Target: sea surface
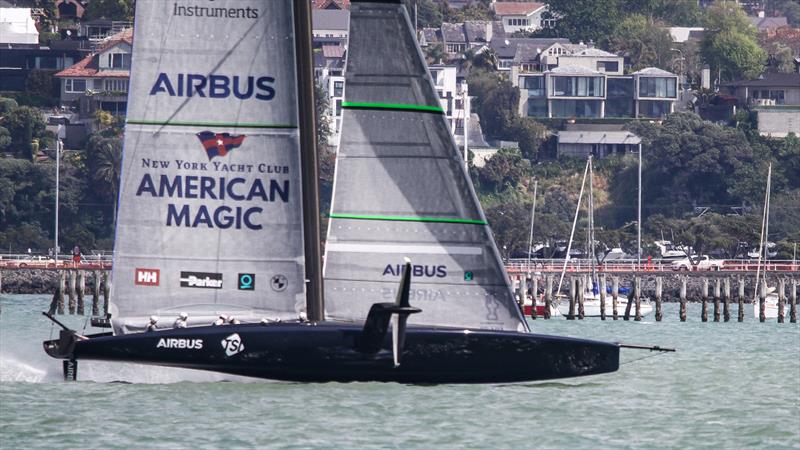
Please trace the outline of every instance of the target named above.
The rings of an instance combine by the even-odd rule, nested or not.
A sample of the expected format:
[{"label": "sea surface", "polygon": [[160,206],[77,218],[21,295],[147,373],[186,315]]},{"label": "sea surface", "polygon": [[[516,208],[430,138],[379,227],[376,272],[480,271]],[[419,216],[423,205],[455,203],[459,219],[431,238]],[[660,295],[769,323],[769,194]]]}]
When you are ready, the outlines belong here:
[{"label": "sea surface", "polygon": [[[797,324],[757,323],[748,304],[745,323],[737,323],[734,307],[732,323],[700,323],[700,305],[689,305],[689,322],[679,323],[676,304],[665,304],[665,321],[656,323],[651,315],[641,322],[538,320],[529,322],[537,332],[678,348],[677,353],[659,354],[623,349],[623,364],[617,373],[547,382],[500,385],[449,385],[417,386],[392,383],[335,383],[313,384],[263,381],[203,372],[132,365],[80,361],[78,383],[61,382],[60,362],[45,356],[40,343],[58,332],[40,312],[48,307],[49,296],[2,295],[0,305],[0,449],[55,448],[81,449],[386,448],[408,449],[461,448],[475,449],[722,448],[800,448],[800,328]],[[88,318],[62,315],[64,323],[82,330]]]}]

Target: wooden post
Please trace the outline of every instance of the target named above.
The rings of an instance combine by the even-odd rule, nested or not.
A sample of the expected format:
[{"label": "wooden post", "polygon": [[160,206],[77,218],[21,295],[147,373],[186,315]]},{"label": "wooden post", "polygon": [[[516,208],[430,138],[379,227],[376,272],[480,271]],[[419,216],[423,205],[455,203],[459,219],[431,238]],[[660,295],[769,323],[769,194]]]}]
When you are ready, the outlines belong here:
[{"label": "wooden post", "polygon": [[680,302],[679,317],[681,322],[685,322],[687,317],[687,309],[686,305],[687,295],[687,287],[688,277],[683,276],[679,278],[681,282],[680,293]]},{"label": "wooden post", "polygon": [[714,292],[714,322],[720,322],[720,308],[721,286],[721,280],[719,277],[715,277]]},{"label": "wooden post", "polygon": [[731,280],[729,276],[724,279],[723,296],[723,314],[725,323],[730,321],[730,309],[731,287]]},{"label": "wooden post", "polygon": [[552,299],[553,279],[553,275],[546,275],[545,299],[545,303],[544,318],[549,320],[551,317]]},{"label": "wooden post", "polygon": [[778,323],[785,323],[785,311],[784,307],[785,299],[785,278],[781,277],[778,282],[778,314],[777,319]]},{"label": "wooden post", "polygon": [[537,317],[537,313],[536,309],[537,305],[538,285],[538,278],[533,274],[530,279],[531,287],[531,317],[534,321]]},{"label": "wooden post", "polygon": [[762,279],[758,287],[759,295],[758,294],[759,300],[759,321],[763,323],[766,319],[765,314],[765,304],[767,287],[765,279]]},{"label": "wooden post", "polygon": [[601,274],[599,283],[600,283],[599,289],[600,309],[600,314],[601,320],[605,321],[606,319],[605,307],[606,303],[606,290],[607,282],[605,274]]},{"label": "wooden post", "polygon": [[76,273],[73,269],[68,271],[69,280],[68,291],[68,297],[69,299],[68,304],[69,314],[76,314],[76,300],[75,296],[76,284]]},{"label": "wooden post", "polygon": [[635,301],[635,281],[631,287],[631,288],[627,297],[627,302],[623,318],[626,321],[630,320],[630,315],[632,307]]},{"label": "wooden post", "polygon": [[83,270],[78,270],[77,277],[77,313],[84,316],[85,312],[84,295],[85,291],[85,274]]},{"label": "wooden post", "polygon": [[57,303],[57,314],[62,315],[65,313],[64,296],[65,285],[66,279],[66,275],[63,270],[59,270],[58,273]]},{"label": "wooden post", "polygon": [[103,308],[104,314],[108,314],[109,306],[110,287],[109,276],[108,271],[103,271],[103,300],[104,298],[103,304]]},{"label": "wooden post", "polygon": [[662,307],[662,302],[663,282],[663,278],[659,276],[656,279],[655,301],[656,303],[655,320],[659,322],[663,319]]},{"label": "wooden post", "polygon": [[797,280],[792,279],[791,285],[790,300],[790,323],[797,323]]},{"label": "wooden post", "polygon": [[92,308],[92,316],[99,316],[99,309],[100,287],[101,281],[100,274],[100,270],[93,271],[94,283],[93,289]]},{"label": "wooden post", "polygon": [[614,321],[618,320],[618,303],[619,281],[619,276],[612,276],[612,317]]},{"label": "wooden post", "polygon": [[568,313],[567,320],[575,320],[575,304],[577,295],[578,283],[576,277],[570,277],[569,302],[569,309]]},{"label": "wooden post", "polygon": [[738,282],[738,291],[737,295],[738,305],[738,315],[737,319],[739,323],[744,321],[744,315],[745,293],[745,281],[743,277],[739,277]]},{"label": "wooden post", "polygon": [[702,299],[702,305],[701,318],[702,322],[708,322],[708,313],[707,304],[708,298],[709,282],[707,277],[703,277],[702,282],[702,289],[701,293]]},{"label": "wooden post", "polygon": [[586,286],[586,276],[582,276],[577,278],[578,284],[577,294],[578,306],[578,319],[583,320],[585,316],[584,302],[585,298]]},{"label": "wooden post", "polygon": [[635,285],[634,293],[635,303],[635,316],[634,321],[642,321],[641,308],[641,278],[638,276],[636,276],[634,285]]}]

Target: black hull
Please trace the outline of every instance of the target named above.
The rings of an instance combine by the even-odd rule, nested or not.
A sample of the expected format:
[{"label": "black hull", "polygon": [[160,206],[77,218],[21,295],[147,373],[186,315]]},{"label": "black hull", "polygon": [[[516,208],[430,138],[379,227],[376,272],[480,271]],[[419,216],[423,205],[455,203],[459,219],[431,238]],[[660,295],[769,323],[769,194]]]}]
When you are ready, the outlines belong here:
[{"label": "black hull", "polygon": [[[412,383],[501,383],[542,380],[598,374],[616,371],[619,365],[619,345],[610,343],[563,337],[511,332],[418,327],[409,326],[406,332],[401,366],[394,367],[391,338],[387,335],[382,349],[373,354],[359,350],[358,340],[362,333],[362,326],[329,322],[311,323],[248,324],[201,327],[116,336],[103,334],[76,341],[68,354],[59,350],[59,341],[44,342],[45,349],[51,356],[62,359],[108,360],[207,370],[268,379],[309,382],[332,382],[374,381]],[[229,337],[238,334],[239,344]]]}]

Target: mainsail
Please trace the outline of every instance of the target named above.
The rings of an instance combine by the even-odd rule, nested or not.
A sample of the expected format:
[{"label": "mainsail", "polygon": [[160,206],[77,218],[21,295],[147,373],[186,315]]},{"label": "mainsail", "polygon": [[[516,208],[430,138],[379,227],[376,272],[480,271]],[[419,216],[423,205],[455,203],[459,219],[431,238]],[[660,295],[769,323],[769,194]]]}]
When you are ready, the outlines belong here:
[{"label": "mainsail", "polygon": [[151,315],[160,316],[156,327],[170,327],[180,312],[189,314],[188,325],[209,325],[219,315],[232,316],[241,321],[258,321],[264,318],[296,318],[305,308],[303,222],[292,0],[136,1],[134,45],[115,251],[111,312],[114,331],[118,334],[144,330]]},{"label": "mainsail", "polygon": [[451,134],[421,52],[416,42],[405,8],[398,3],[384,0],[379,2],[351,1],[349,47],[347,58],[344,111],[326,248],[325,285],[326,318],[333,320],[362,321],[373,302],[394,300],[401,275],[404,256],[412,260],[411,304],[423,310],[410,318],[409,324],[512,330],[528,330],[515,302],[493,238]]}]

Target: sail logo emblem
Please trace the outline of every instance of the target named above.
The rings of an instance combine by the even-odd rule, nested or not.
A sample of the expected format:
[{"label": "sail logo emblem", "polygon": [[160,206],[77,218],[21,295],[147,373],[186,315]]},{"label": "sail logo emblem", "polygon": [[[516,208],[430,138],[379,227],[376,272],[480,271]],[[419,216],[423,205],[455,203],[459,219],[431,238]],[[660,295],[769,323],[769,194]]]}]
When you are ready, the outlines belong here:
[{"label": "sail logo emblem", "polygon": [[210,162],[215,156],[225,156],[234,149],[241,146],[246,136],[244,135],[232,135],[228,133],[216,133],[209,131],[202,131],[196,135],[204,147]]},{"label": "sail logo emblem", "polygon": [[134,284],[144,286],[159,286],[160,278],[160,269],[135,268],[135,273]]},{"label": "sail logo emblem", "polygon": [[232,356],[243,351],[245,347],[238,333],[234,333],[221,341],[222,346],[227,356]]},{"label": "sail logo emblem", "polygon": [[218,273],[192,272],[180,272],[180,287],[216,289],[222,289],[223,285],[223,281],[222,274]]},{"label": "sail logo emblem", "polygon": [[255,290],[255,274],[251,273],[238,273],[238,290]]},{"label": "sail logo emblem", "polygon": [[288,284],[288,279],[283,275],[279,274],[272,277],[270,284],[272,289],[277,292],[282,292],[287,288]]}]

